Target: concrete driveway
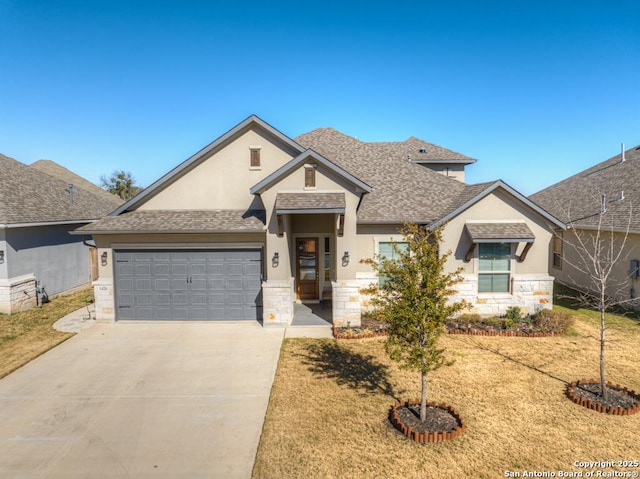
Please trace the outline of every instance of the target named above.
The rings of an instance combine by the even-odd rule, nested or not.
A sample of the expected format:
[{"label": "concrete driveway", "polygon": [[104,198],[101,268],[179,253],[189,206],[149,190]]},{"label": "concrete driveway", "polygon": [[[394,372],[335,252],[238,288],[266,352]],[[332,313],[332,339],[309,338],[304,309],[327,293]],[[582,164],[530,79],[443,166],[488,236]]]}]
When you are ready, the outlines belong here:
[{"label": "concrete driveway", "polygon": [[110,478],[250,478],[284,333],[284,328],[263,328],[257,323],[164,323],[120,323],[104,325],[99,324],[81,333],[0,381],[0,478]]}]

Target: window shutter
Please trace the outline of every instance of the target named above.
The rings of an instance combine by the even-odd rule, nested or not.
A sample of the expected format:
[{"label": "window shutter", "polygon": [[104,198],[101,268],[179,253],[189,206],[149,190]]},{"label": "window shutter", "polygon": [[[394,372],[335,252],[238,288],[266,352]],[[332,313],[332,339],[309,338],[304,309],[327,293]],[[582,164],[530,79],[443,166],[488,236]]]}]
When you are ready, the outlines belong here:
[{"label": "window shutter", "polygon": [[260,150],[258,149],[251,149],[250,164],[251,167],[260,167]]}]

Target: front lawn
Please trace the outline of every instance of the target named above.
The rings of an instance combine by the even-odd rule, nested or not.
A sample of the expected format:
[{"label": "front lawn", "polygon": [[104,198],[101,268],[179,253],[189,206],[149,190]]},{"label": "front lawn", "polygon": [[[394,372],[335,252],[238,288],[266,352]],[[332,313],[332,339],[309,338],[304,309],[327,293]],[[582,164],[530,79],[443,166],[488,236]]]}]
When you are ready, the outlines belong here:
[{"label": "front lawn", "polygon": [[91,287],[72,294],[58,297],[40,307],[10,315],[0,314],[0,379],[72,336],[72,333],[64,333],[54,330],[52,326],[57,320],[93,301],[93,291]]},{"label": "front lawn", "polygon": [[[406,439],[390,426],[387,416],[394,399],[419,398],[419,373],[400,369],[385,356],[382,339],[352,341],[285,339],[274,384],[253,474],[254,478],[426,478],[499,478],[510,472],[537,471],[587,471],[573,465],[575,461],[636,460],[640,459],[640,415],[623,417],[601,414],[572,403],[565,395],[566,384],[576,379],[598,377],[597,313],[557,306],[558,310],[571,312],[577,320],[569,335],[543,338],[495,337],[444,335],[441,344],[455,364],[432,373],[429,378],[429,399],[451,405],[465,420],[467,428],[462,437],[449,442],[422,446]],[[610,381],[640,392],[640,325],[636,320],[612,315],[608,332],[607,373]]]}]

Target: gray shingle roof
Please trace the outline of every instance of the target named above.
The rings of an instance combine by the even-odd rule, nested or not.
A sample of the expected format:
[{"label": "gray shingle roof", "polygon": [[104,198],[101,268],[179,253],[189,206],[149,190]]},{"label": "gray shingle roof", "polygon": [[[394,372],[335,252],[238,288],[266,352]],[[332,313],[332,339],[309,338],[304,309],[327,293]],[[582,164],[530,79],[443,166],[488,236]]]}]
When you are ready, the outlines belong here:
[{"label": "gray shingle roof", "polygon": [[[404,142],[388,142],[366,143],[329,128],[320,128],[295,138],[296,142],[319,153],[371,186],[374,191],[365,195],[358,214],[359,223],[412,222],[430,223],[444,216],[459,204],[463,204],[465,196],[471,198],[477,189],[412,162],[407,159],[407,151],[416,149],[418,144],[425,146],[424,158],[470,159],[464,156],[418,139],[412,138]],[[412,154],[412,159],[417,159],[418,153]]]},{"label": "gray shingle roof", "polygon": [[92,220],[102,217],[119,206],[122,202],[116,197],[106,197],[96,190],[100,188],[94,184],[90,189],[83,184],[74,184],[73,204],[70,203],[70,194],[67,190],[69,182],[45,173],[38,168],[33,168],[6,156],[0,155],[0,224],[11,224]]},{"label": "gray shingle roof", "polygon": [[111,233],[118,234],[141,233],[210,233],[233,232],[264,232],[265,216],[264,210],[137,210],[136,211],[123,213],[117,216],[108,216],[96,222],[76,230],[77,233],[88,234]]},{"label": "gray shingle roof", "polygon": [[[630,228],[634,231],[640,231],[640,170],[640,145],[625,151],[625,161],[621,163],[621,153],[615,156],[534,194],[530,198],[546,210],[566,222],[571,222],[580,227],[596,227],[600,218],[602,195],[606,195],[607,212],[601,218],[604,226],[619,229],[626,229],[631,218]],[[623,201],[618,201],[623,193],[624,197]]]},{"label": "gray shingle roof", "polygon": [[344,193],[321,193],[310,192],[306,193],[277,193],[275,208],[277,210],[332,210],[345,209],[345,197]]},{"label": "gray shingle roof", "polygon": [[504,241],[534,241],[535,235],[525,223],[465,223],[466,229],[473,242]]}]

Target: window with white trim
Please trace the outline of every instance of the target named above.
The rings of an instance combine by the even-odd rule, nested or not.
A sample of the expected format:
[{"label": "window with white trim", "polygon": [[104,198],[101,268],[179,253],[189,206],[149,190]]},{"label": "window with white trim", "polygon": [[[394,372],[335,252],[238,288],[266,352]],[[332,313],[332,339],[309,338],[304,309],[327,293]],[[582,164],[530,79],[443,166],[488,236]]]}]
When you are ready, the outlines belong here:
[{"label": "window with white trim", "polygon": [[[394,250],[392,242],[378,242],[378,253],[380,262],[384,259],[393,261],[398,259],[400,255],[406,251],[408,247],[408,242],[395,242],[398,251]],[[379,275],[379,286],[382,286],[385,282],[387,278],[383,275]]]},{"label": "window with white trim", "polygon": [[479,243],[478,293],[506,293],[510,292],[511,261],[511,243]]}]

